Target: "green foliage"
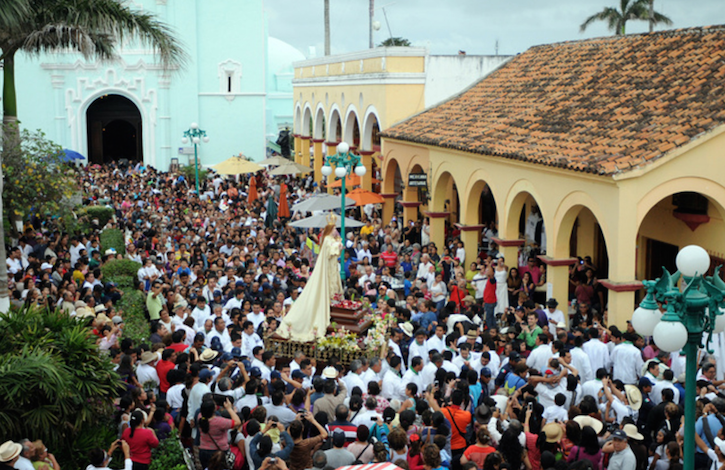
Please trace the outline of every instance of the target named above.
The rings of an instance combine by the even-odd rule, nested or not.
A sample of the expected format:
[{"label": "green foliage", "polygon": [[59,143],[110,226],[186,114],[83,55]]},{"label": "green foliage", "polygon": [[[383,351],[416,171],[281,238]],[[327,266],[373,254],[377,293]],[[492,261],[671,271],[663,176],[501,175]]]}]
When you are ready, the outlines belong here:
[{"label": "green foliage", "polygon": [[126,259],[112,259],[102,265],[101,270],[105,281],[114,282],[118,284],[120,288],[133,288],[138,272],[142,267],[141,263]]},{"label": "green foliage", "polygon": [[404,38],[400,37],[391,37],[380,43],[378,47],[410,47],[411,45],[410,41]]},{"label": "green foliage", "polygon": [[18,145],[3,149],[2,170],[5,182],[2,195],[5,206],[3,211],[11,220],[21,220],[33,213],[40,214],[47,212],[56,214],[61,210],[62,201],[66,201],[77,191],[77,184],[73,167],[63,162],[63,150],[60,146],[45,138],[45,134],[39,130],[32,133],[23,129]]},{"label": "green foliage", "polygon": [[89,206],[82,209],[83,214],[87,215],[89,219],[93,220],[94,219],[98,220],[99,227],[104,227],[112,218],[114,214],[113,208],[105,206]]},{"label": "green foliage", "polygon": [[98,431],[107,425],[113,412],[113,401],[119,392],[121,383],[108,357],[100,354],[93,337],[81,323],[60,310],[23,309],[9,314],[0,314],[0,378],[0,425],[5,439],[18,439],[29,436],[41,440],[56,453],[63,468],[85,466],[83,449],[108,444],[92,437],[107,439],[111,436]]},{"label": "green foliage", "polygon": [[125,245],[124,236],[123,232],[119,229],[112,228],[102,230],[100,237],[101,248],[103,253],[110,248],[114,248],[116,252],[121,254],[125,254]]},{"label": "green foliage", "polygon": [[58,214],[59,218],[59,223],[62,230],[70,236],[75,236],[90,232],[90,224],[87,218],[82,211],[74,211],[70,208],[66,207],[62,207]]},{"label": "green foliage", "polygon": [[[637,20],[651,21],[651,25],[661,24],[672,25],[671,19],[658,12],[651,10],[653,0],[620,0],[620,9],[612,7],[606,7],[600,12],[590,16],[580,25],[580,32],[584,32],[589,25],[597,21],[602,21],[607,23],[608,29],[618,35],[624,35],[626,32],[626,22]],[[653,15],[650,19],[650,11]]]},{"label": "green foliage", "polygon": [[146,296],[141,292],[137,290],[128,290],[123,295],[116,306],[122,311],[122,315],[124,319],[124,325],[123,337],[131,339],[136,345],[147,341],[150,335],[149,325],[145,315],[146,307]]},{"label": "green foliage", "polygon": [[164,440],[160,441],[159,446],[152,451],[152,458],[149,470],[186,470],[186,466],[184,458],[183,449],[178,438],[178,430],[173,430],[171,434]]}]

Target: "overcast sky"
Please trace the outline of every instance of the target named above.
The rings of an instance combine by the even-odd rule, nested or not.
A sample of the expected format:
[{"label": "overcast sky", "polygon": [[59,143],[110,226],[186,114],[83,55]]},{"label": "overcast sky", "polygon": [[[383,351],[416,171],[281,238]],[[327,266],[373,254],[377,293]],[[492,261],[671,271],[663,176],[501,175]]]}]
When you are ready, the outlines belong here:
[{"label": "overcast sky", "polygon": [[[609,35],[604,23],[593,24],[583,34],[579,32],[579,26],[588,16],[601,10],[606,6],[617,6],[620,0],[510,0],[505,2],[492,0],[375,0],[375,19],[381,23],[381,29],[374,34],[376,44],[390,36],[382,9],[384,6],[392,36],[408,38],[414,46],[428,47],[433,54],[454,54],[463,49],[469,54],[494,54],[497,40],[499,54],[517,54],[534,45]],[[310,48],[314,46],[318,57],[324,53],[323,0],[265,0],[270,35],[291,44],[310,58]],[[333,54],[360,50],[368,47],[368,0],[330,0],[331,20],[331,45]],[[655,0],[655,9],[671,18],[674,23],[670,28],[682,28],[725,23],[725,0]],[[627,33],[647,32],[649,26],[644,22],[628,22]]]}]

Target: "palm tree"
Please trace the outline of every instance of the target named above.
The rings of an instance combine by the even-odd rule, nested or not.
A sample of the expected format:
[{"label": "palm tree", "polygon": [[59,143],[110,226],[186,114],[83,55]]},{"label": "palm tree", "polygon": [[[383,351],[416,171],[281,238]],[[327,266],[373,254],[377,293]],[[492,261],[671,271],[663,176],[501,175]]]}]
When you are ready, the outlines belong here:
[{"label": "palm tree", "polygon": [[[186,56],[170,28],[150,14],[132,10],[116,0],[24,0],[20,1],[0,1],[0,58],[3,62],[3,153],[19,151],[19,129],[17,123],[17,112],[15,82],[15,54],[20,51],[34,55],[65,49],[77,51],[89,59],[109,60],[114,58],[118,44],[127,39],[135,40],[154,49],[164,68],[180,66],[185,62]],[[5,263],[0,263],[0,311],[8,311],[7,274]],[[0,222],[0,259],[5,260],[4,227]],[[2,194],[2,175],[0,171],[0,195]],[[2,213],[2,201],[0,196],[0,215]],[[23,12],[23,5],[27,6],[27,11]],[[9,24],[2,26],[3,20]]]},{"label": "palm tree", "polygon": [[608,23],[608,29],[615,32],[616,35],[624,35],[626,30],[626,23],[631,20],[649,20],[652,28],[655,24],[662,23],[670,26],[673,22],[666,16],[654,11],[650,3],[655,0],[620,0],[620,9],[612,7],[606,7],[600,12],[588,17],[580,27],[580,31],[584,32],[589,25],[596,21],[604,21]]},{"label": "palm tree", "polygon": [[404,38],[400,37],[391,37],[379,43],[379,47],[410,47],[411,45],[410,41]]}]

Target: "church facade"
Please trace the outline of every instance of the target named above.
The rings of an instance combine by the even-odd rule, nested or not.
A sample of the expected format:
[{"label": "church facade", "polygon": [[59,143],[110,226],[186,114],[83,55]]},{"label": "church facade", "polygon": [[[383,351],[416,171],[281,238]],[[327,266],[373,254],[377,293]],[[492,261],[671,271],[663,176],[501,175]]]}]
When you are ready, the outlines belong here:
[{"label": "church facade", "polygon": [[213,165],[241,152],[253,160],[265,159],[268,140],[274,142],[280,129],[292,126],[292,62],[305,58],[300,52],[279,40],[268,37],[263,0],[203,2],[199,0],[180,2],[161,0],[129,0],[130,7],[152,13],[172,28],[188,55],[187,63],[179,69],[163,70],[151,50],[131,43],[120,46],[118,60],[110,62],[88,61],[76,53],[59,52],[34,58],[20,53],[16,59],[16,81],[19,119],[23,129],[41,129],[54,142],[85,155],[89,163],[100,163],[125,158],[166,170],[173,163],[194,164],[193,146],[182,144],[183,133],[195,122],[208,133],[209,141],[199,144],[199,162],[205,166]]}]

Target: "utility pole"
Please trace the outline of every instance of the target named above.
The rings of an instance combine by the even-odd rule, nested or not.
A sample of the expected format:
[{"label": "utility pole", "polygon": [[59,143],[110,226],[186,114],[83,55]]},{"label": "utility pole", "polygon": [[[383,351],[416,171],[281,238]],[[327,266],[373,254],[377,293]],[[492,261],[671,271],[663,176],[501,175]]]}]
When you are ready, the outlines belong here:
[{"label": "utility pole", "polygon": [[369,47],[370,49],[374,48],[373,30],[374,12],[374,0],[369,0]]},{"label": "utility pole", "polygon": [[649,0],[649,31],[651,34],[654,30],[654,8],[653,3],[654,5],[654,0]]},{"label": "utility pole", "polygon": [[324,53],[325,57],[330,55],[330,0],[324,0]]}]

